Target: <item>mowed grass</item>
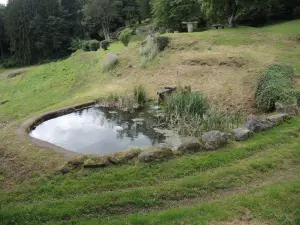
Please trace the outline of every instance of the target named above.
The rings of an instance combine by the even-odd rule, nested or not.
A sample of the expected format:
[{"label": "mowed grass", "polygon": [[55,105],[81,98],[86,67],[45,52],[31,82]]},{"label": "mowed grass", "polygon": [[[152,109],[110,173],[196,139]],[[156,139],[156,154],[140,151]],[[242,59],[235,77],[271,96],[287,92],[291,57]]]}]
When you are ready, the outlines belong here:
[{"label": "mowed grass", "polygon": [[[257,134],[245,143],[231,143],[225,148],[212,152],[205,152],[177,157],[171,160],[149,164],[131,162],[127,164],[103,169],[79,169],[65,175],[56,173],[68,160],[46,149],[41,149],[25,140],[19,140],[14,133],[23,120],[41,112],[70,104],[82,102],[112,93],[121,93],[133,90],[134,86],[144,85],[151,97],[155,96],[156,90],[163,86],[191,84],[193,90],[198,90],[205,94],[214,107],[228,111],[237,109],[245,113],[256,112],[253,103],[253,94],[257,78],[271,63],[285,63],[291,65],[299,73],[300,48],[296,36],[300,31],[300,21],[292,21],[287,23],[260,28],[248,28],[226,29],[221,31],[211,30],[205,32],[188,34],[168,34],[172,40],[169,48],[157,56],[152,63],[145,68],[140,68],[139,44],[140,36],[127,48],[118,43],[114,43],[107,52],[101,50],[96,52],[77,52],[67,59],[42,65],[25,68],[25,73],[13,79],[6,79],[7,74],[15,70],[4,70],[0,76],[0,100],[11,100],[6,104],[0,106],[0,122],[9,121],[8,125],[0,126],[0,224],[206,224],[217,224],[221,221],[233,221],[237,224],[246,224],[257,221],[268,224],[300,224],[300,217],[300,166],[300,116],[272,130]],[[120,60],[116,68],[108,72],[103,72],[101,65],[106,55],[111,53],[117,54]]]}]

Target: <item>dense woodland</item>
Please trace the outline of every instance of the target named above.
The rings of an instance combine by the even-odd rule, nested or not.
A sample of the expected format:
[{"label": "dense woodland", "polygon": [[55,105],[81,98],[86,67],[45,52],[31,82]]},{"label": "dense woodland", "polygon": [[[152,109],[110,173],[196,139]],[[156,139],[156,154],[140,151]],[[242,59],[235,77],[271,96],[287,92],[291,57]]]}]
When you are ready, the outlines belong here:
[{"label": "dense woodland", "polygon": [[110,34],[122,27],[141,27],[142,21],[151,19],[154,29],[161,31],[164,29],[184,31],[187,28],[181,25],[183,21],[198,21],[200,26],[204,27],[216,23],[221,23],[231,27],[238,25],[260,26],[272,21],[288,20],[300,17],[300,0],[9,0],[7,6],[1,5],[0,10],[0,47],[2,59],[9,58],[12,64],[30,64],[39,62],[49,59],[53,59],[63,57],[69,54],[74,50],[72,47],[72,40],[79,39],[86,40],[90,39],[105,40],[110,40]]}]

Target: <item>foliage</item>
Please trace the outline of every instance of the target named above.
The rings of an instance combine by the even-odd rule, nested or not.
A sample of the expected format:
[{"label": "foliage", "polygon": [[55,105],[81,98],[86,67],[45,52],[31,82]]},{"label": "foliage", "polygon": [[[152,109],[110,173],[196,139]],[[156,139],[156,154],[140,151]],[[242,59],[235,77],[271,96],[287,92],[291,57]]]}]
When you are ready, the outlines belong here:
[{"label": "foliage", "polygon": [[155,38],[157,39],[156,40],[157,46],[159,51],[162,51],[168,46],[169,42],[169,37],[163,36],[159,36]]},{"label": "foliage", "polygon": [[108,54],[110,55],[107,55],[102,65],[103,72],[104,71],[108,71],[112,69],[117,65],[119,60],[117,55],[113,54]]},{"label": "foliage", "polygon": [[147,96],[146,91],[143,85],[138,85],[140,86],[135,86],[133,91],[134,97],[137,103],[141,105],[145,104],[146,102],[146,100]]},{"label": "foliage", "polygon": [[82,45],[82,49],[85,51],[90,51],[90,49],[89,45],[90,41],[86,40],[88,41],[84,41]]},{"label": "foliage", "polygon": [[90,51],[97,51],[100,47],[100,42],[96,40],[91,40],[89,43],[89,47]]},{"label": "foliage", "polygon": [[101,41],[100,46],[101,44],[101,48],[105,50],[105,51],[108,50],[109,45],[110,47],[110,42],[106,40],[102,40],[104,41]]},{"label": "foliage", "polygon": [[125,46],[127,47],[132,37],[132,30],[128,28],[127,28],[121,32],[119,38],[119,39],[124,45]]},{"label": "foliage", "polygon": [[74,52],[78,50],[83,49],[83,45],[85,44],[85,41],[78,38],[73,38],[71,41],[70,47],[69,49]]},{"label": "foliage", "polygon": [[164,26],[166,27],[175,29],[180,30],[182,29],[182,25],[181,23],[185,21],[198,21],[201,15],[199,1],[197,0],[156,0],[151,2],[152,6],[152,12],[155,19],[155,22],[160,26]]},{"label": "foliage", "polygon": [[102,1],[96,0],[88,0],[87,4],[84,9],[84,12],[87,20],[91,18],[100,22],[101,26],[101,31],[105,38],[105,40],[110,40],[110,34],[112,23],[113,20],[117,18],[119,14],[118,7],[119,1],[115,0],[100,0]]},{"label": "foliage", "polygon": [[258,84],[255,95],[255,99],[257,107],[261,110],[265,112],[269,112],[275,110],[275,104],[278,100],[283,103],[289,103],[293,102],[293,97],[291,93],[291,89],[293,86],[293,81],[294,71],[291,67],[284,65],[278,65],[274,64],[276,65],[271,65],[265,73],[263,73],[259,79]]},{"label": "foliage", "polygon": [[298,7],[296,7],[293,12],[293,17],[296,19],[300,19],[300,6]]}]

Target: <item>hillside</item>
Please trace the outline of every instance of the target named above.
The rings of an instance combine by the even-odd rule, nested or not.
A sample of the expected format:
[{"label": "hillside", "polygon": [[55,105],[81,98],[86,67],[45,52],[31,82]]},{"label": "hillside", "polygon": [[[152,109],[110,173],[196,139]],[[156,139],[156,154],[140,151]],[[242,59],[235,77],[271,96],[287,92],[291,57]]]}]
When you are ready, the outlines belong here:
[{"label": "hillside", "polygon": [[[238,112],[244,115],[257,112],[254,102],[254,93],[258,77],[270,64],[283,63],[291,66],[300,74],[300,20],[259,28],[241,27],[232,29],[216,30],[194,33],[165,34],[170,38],[170,45],[151,62],[144,67],[140,67],[140,43],[143,37],[138,37],[126,48],[119,42],[113,43],[107,52],[100,50],[93,52],[78,51],[66,59],[60,61],[18,69],[1,70],[0,79],[0,102],[8,99],[9,103],[0,106],[0,200],[1,204],[0,219],[5,224],[184,224],[300,224],[300,176],[299,115],[288,123],[269,131],[257,134],[245,143],[233,143],[218,151],[187,155],[164,162],[150,164],[137,164],[131,163],[110,168],[78,171],[64,175],[56,173],[68,160],[47,149],[43,149],[16,137],[16,130],[25,119],[49,110],[106,96],[113,93],[122,94],[132,91],[133,87],[142,84],[151,98],[155,99],[157,91],[166,86],[191,85],[192,90],[202,92],[214,107],[223,112]],[[119,64],[110,72],[103,72],[101,66],[107,56],[113,53],[119,57]],[[22,71],[21,75],[8,80],[7,75],[17,71]],[[300,89],[300,81],[297,75],[296,89]]]}]

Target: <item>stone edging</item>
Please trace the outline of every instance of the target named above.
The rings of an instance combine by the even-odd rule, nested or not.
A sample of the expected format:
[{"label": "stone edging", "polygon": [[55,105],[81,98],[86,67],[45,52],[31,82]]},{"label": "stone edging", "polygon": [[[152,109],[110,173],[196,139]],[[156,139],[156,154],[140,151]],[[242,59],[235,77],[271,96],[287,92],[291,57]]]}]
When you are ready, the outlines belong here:
[{"label": "stone edging", "polygon": [[39,115],[33,117],[23,122],[17,130],[17,137],[21,139],[33,142],[36,145],[43,148],[47,148],[52,150],[57,153],[64,155],[67,158],[73,158],[73,157],[82,155],[84,154],[77,153],[63,148],[42,140],[31,137],[29,134],[30,131],[33,127],[38,125],[45,121],[52,119],[56,117],[68,114],[76,111],[77,110],[92,106],[96,104],[96,101],[89,101],[89,102],[81,104],[77,104],[75,105],[62,108],[46,112]]}]

